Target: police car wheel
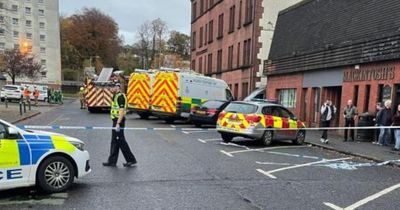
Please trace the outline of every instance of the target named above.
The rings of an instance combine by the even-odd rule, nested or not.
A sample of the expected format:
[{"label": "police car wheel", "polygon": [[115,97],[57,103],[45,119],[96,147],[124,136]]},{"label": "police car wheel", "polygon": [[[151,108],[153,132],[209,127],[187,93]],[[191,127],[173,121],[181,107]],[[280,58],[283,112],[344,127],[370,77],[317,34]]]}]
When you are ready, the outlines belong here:
[{"label": "police car wheel", "polygon": [[233,140],[233,136],[228,134],[223,133],[222,132],[221,137],[223,141],[223,142],[228,143],[232,141]]},{"label": "police car wheel", "polygon": [[47,159],[41,164],[38,170],[37,179],[37,184],[44,192],[49,193],[54,193],[61,192],[69,188],[72,184],[74,180],[74,168],[71,162],[67,159],[63,157],[58,156],[54,156]]},{"label": "police car wheel", "polygon": [[305,131],[301,130],[297,133],[297,136],[295,140],[293,142],[294,144],[301,145],[304,143],[305,139]]},{"label": "police car wheel", "polygon": [[271,145],[273,138],[273,132],[271,131],[265,131],[265,132],[262,138],[261,139],[261,143],[262,141],[263,145],[267,146]]}]

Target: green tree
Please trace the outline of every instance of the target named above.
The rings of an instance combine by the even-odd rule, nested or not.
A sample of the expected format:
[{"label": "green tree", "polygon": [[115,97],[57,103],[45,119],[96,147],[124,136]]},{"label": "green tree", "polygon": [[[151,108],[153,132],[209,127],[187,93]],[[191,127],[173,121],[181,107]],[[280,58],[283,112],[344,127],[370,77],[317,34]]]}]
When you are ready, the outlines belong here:
[{"label": "green tree", "polygon": [[140,59],[138,55],[134,53],[134,52],[133,48],[129,46],[125,46],[123,52],[118,55],[117,59],[117,63],[118,69],[123,70],[124,70],[125,75],[129,75],[136,69],[141,68]]},{"label": "green tree", "polygon": [[190,58],[190,38],[188,35],[181,33],[177,31],[171,31],[170,36],[167,42],[169,52],[172,53],[177,54],[182,57],[183,60],[189,60]]}]

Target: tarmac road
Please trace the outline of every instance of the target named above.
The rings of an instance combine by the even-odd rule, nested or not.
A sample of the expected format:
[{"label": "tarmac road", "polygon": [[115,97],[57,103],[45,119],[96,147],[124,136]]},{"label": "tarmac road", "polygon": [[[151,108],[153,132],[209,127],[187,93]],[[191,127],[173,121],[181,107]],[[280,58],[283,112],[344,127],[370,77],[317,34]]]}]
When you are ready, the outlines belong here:
[{"label": "tarmac road", "polygon": [[[98,131],[64,130],[59,132],[84,140],[91,155],[92,174],[77,181],[71,189],[64,193],[49,195],[43,195],[30,188],[0,192],[0,209],[213,209],[345,209],[398,209],[400,193],[400,169],[372,164],[364,160],[327,151],[305,145],[299,147],[286,142],[277,143],[267,148],[256,142],[240,138],[234,140],[233,144],[223,144],[218,133],[214,131],[193,132],[171,131],[127,131],[126,135],[129,143],[138,160],[138,167],[122,168],[123,158],[121,154],[117,169],[104,167],[100,164],[108,158],[111,131],[105,130]],[[108,126],[112,126],[108,114],[91,114],[84,110],[80,110],[78,101],[73,101],[22,123],[28,125]],[[155,127],[159,128],[184,127],[193,127],[180,122],[172,126],[155,119],[141,120],[135,115],[129,115],[127,122],[127,127]]]}]

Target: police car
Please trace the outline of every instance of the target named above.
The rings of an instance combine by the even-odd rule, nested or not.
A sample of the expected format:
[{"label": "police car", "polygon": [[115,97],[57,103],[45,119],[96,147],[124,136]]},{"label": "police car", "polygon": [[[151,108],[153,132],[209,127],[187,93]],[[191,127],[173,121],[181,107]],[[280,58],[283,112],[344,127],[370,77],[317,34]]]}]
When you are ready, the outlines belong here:
[{"label": "police car", "polygon": [[36,186],[45,192],[50,193],[54,193],[64,191],[71,186],[75,178],[80,178],[90,173],[91,169],[89,163],[89,153],[84,148],[84,143],[78,139],[60,134],[40,131],[23,130],[15,126],[0,119],[0,190],[10,189],[14,188]]},{"label": "police car", "polygon": [[306,133],[304,129],[305,128],[305,124],[296,118],[294,114],[293,114],[283,106],[271,101],[257,100],[241,102],[232,102],[220,113],[217,124],[217,130],[221,135],[223,141],[230,142],[235,137],[244,137],[261,141],[264,145],[268,146],[275,140],[290,140],[295,144],[303,144],[304,142]]}]

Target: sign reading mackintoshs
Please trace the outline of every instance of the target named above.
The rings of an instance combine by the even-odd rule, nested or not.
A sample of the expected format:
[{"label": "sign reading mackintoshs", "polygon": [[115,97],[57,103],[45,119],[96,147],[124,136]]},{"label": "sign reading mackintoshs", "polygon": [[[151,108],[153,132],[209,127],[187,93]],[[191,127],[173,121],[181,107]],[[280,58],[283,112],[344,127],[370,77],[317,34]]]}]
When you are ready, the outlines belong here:
[{"label": "sign reading mackintoshs", "polygon": [[395,73],[396,67],[394,66],[389,66],[387,67],[380,67],[368,69],[366,69],[348,70],[344,71],[343,82],[349,82],[364,81],[368,81],[377,80],[375,81],[382,80],[393,80],[395,77]]}]

